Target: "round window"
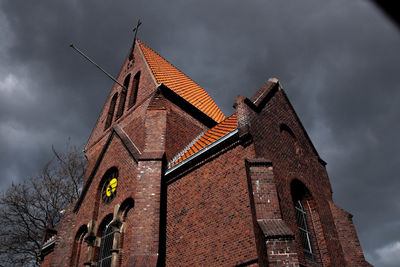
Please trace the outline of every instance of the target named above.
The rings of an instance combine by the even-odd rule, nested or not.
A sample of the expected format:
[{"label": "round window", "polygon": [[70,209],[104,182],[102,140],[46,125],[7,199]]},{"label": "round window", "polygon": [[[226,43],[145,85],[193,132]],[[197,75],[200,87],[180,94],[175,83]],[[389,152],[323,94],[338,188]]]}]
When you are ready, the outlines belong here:
[{"label": "round window", "polygon": [[110,203],[115,197],[117,192],[118,180],[118,173],[117,171],[113,171],[113,172],[108,173],[103,186],[102,191],[102,197],[103,203]]}]

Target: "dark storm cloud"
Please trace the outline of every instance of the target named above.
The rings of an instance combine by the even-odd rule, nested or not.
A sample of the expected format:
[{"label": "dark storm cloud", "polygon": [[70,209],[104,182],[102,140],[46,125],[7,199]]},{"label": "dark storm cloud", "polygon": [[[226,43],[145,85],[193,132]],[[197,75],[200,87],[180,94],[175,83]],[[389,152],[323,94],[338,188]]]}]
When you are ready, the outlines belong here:
[{"label": "dark storm cloud", "polygon": [[399,30],[370,3],[366,1],[260,1],[158,1],[0,1],[0,61],[0,172],[3,186],[35,174],[51,156],[51,143],[62,150],[68,137],[77,145],[84,145],[113,83],[71,50],[68,45],[71,41],[112,74],[116,75],[131,45],[132,29],[139,17],[143,22],[138,37],[207,89],[226,114],[233,113],[232,104],[238,94],[250,97],[270,76],[279,78],[322,158],[327,161],[335,200],[339,205],[353,213],[362,246],[371,262],[380,266],[391,266],[400,252],[400,197],[397,191],[400,186],[397,168],[400,163],[398,152],[399,121],[400,79],[398,74],[400,38]]}]

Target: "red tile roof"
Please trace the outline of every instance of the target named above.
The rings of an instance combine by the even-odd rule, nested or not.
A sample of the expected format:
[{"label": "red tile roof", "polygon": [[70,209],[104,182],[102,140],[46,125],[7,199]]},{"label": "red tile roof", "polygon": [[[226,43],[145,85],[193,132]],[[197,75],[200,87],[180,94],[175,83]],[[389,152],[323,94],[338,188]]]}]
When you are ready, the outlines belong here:
[{"label": "red tile roof", "polygon": [[138,41],[139,46],[157,82],[165,84],[169,88],[184,99],[190,103],[195,107],[218,123],[222,121],[226,118],[207,92],[195,82],[188,77],[178,69],[139,40]]},{"label": "red tile roof", "polygon": [[203,134],[184,154],[171,164],[171,167],[179,163],[205,148],[224,136],[231,132],[237,128],[237,114],[233,114]]}]

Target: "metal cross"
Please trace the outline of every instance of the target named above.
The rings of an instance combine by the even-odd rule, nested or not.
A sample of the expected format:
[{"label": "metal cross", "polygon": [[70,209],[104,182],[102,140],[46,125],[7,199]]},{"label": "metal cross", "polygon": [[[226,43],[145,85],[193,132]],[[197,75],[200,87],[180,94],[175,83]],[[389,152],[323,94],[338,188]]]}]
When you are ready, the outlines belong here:
[{"label": "metal cross", "polygon": [[134,34],[134,38],[132,46],[130,52],[129,56],[129,60],[133,60],[134,58],[134,49],[137,36],[137,34],[139,27],[142,23],[139,18],[136,26],[133,30]]}]

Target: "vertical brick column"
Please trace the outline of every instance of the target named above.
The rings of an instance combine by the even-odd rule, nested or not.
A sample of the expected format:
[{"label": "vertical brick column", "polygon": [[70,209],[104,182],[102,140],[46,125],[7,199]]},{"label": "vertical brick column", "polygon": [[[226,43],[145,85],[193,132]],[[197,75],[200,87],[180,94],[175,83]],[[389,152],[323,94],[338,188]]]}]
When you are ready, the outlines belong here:
[{"label": "vertical brick column", "polygon": [[252,191],[256,218],[259,219],[281,219],[278,197],[274,180],[274,176],[273,172],[272,163],[262,158],[258,158],[256,159],[246,159],[246,167],[248,178],[249,186]]},{"label": "vertical brick column", "polygon": [[139,162],[139,170],[137,185],[137,191],[135,195],[135,223],[133,227],[134,241],[128,249],[133,252],[128,264],[130,266],[156,266],[158,258],[160,210],[161,175],[162,161],[160,160],[148,160]]},{"label": "vertical brick column", "polygon": [[93,260],[94,253],[96,249],[96,240],[97,238],[95,233],[97,230],[97,221],[95,220],[90,220],[87,226],[88,228],[88,232],[85,236],[84,238],[84,242],[86,242],[88,246],[86,261],[84,262],[84,266],[88,266],[88,267],[97,265],[96,264]]},{"label": "vertical brick column", "polygon": [[161,182],[164,163],[165,143],[166,117],[166,111],[161,105],[154,105],[160,103],[160,99],[155,98],[150,106],[151,108],[147,113],[145,125],[146,129],[146,140],[145,149],[139,159],[135,197],[133,233],[133,243],[126,248],[131,256],[128,261],[127,266],[156,266],[159,255],[160,208]]},{"label": "vertical brick column", "polygon": [[111,267],[117,267],[118,265],[118,255],[120,252],[120,248],[119,246],[121,234],[122,222],[120,216],[119,217],[120,204],[115,204],[114,209],[113,219],[110,225],[113,229],[114,234],[113,238],[112,251],[111,249],[112,256]]},{"label": "vertical brick column", "polygon": [[299,266],[298,258],[293,233],[282,219],[279,205],[279,201],[274,178],[272,163],[262,158],[246,159],[246,169],[249,189],[250,201],[252,210],[258,256],[259,258],[258,262],[260,266]]},{"label": "vertical brick column", "polygon": [[250,112],[249,107],[246,103],[245,105],[246,98],[242,96],[238,96],[235,101],[234,105],[232,106],[236,109],[237,117],[237,125],[239,133],[239,137],[244,141],[243,144],[249,144],[251,140],[251,136],[249,132],[250,123],[249,116]]}]

